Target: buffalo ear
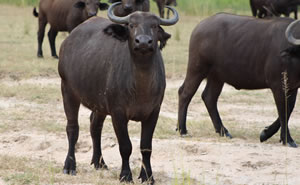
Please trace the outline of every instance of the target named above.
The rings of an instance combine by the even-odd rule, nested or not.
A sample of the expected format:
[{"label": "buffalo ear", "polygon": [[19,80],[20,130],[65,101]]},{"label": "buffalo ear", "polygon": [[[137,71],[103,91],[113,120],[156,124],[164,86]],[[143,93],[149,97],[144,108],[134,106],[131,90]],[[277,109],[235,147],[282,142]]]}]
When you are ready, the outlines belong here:
[{"label": "buffalo ear", "polygon": [[74,7],[79,8],[84,8],[85,7],[85,3],[81,1],[79,1],[75,3],[74,6]]},{"label": "buffalo ear", "polygon": [[171,38],[171,34],[168,33],[164,31],[162,27],[160,25],[159,28],[158,35],[158,39],[160,42],[160,50],[162,50],[165,46],[167,42],[168,39]]},{"label": "buffalo ear", "polygon": [[106,27],[103,31],[105,34],[113,37],[118,40],[122,41],[123,42],[127,40],[128,40],[129,36],[129,32],[127,27],[117,24],[110,24],[110,25]]},{"label": "buffalo ear", "polygon": [[300,46],[294,46],[290,47],[280,52],[280,56],[283,57],[289,56],[292,57],[296,57],[300,58]]},{"label": "buffalo ear", "polygon": [[111,3],[120,2],[122,0],[110,0],[107,2]]},{"label": "buffalo ear", "polygon": [[110,7],[109,6],[107,3],[101,3],[100,1],[99,5],[99,9],[102,10],[106,10]]}]

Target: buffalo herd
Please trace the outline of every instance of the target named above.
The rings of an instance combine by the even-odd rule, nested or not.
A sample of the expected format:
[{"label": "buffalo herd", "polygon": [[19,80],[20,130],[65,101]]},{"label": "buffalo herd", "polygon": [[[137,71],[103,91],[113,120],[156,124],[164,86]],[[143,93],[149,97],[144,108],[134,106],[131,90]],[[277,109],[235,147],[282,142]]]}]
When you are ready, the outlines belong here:
[{"label": "buffalo herd", "polygon": [[[128,120],[141,121],[141,132],[140,149],[142,156],[142,164],[139,177],[142,182],[154,184],[150,160],[152,151],[152,137],[157,123],[166,85],[164,64],[161,52],[171,35],[163,30],[163,26],[171,26],[177,23],[179,16],[175,8],[168,5],[177,6],[176,0],[153,0],[157,3],[160,17],[150,13],[150,0],[109,0],[110,6],[97,0],[40,0],[39,12],[34,8],[33,13],[38,19],[38,57],[43,57],[42,46],[46,23],[51,24],[48,34],[52,57],[59,58],[58,67],[58,72],[61,78],[61,90],[67,123],[66,129],[69,146],[63,170],[65,174],[76,175],[75,145],[78,139],[79,133],[78,112],[81,104],[91,110],[90,121],[90,130],[93,146],[93,154],[91,162],[96,169],[107,168],[101,150],[101,134],[104,121],[107,115],[111,116],[114,130],[117,137],[122,163],[120,177],[120,181],[132,182],[132,174],[129,163],[132,147],[128,131]],[[291,147],[298,147],[289,131],[288,122],[296,101],[297,93],[300,83],[300,39],[300,26],[298,21],[287,17],[293,11],[297,20],[297,6],[300,0],[250,0],[250,6],[254,17],[236,15],[225,13],[219,13],[202,20],[194,29],[190,37],[189,51],[186,76],[178,91],[179,100],[178,105],[178,118],[177,129],[182,136],[187,134],[186,122],[188,106],[202,81],[206,78],[206,84],[202,97],[216,132],[222,136],[233,137],[225,127],[218,112],[217,103],[225,83],[230,85],[239,90],[244,89],[252,90],[269,88],[272,92],[278,113],[278,118],[261,132],[260,137],[261,142],[265,141],[271,137],[280,129],[280,142]],[[58,57],[55,47],[55,39],[59,31],[66,31],[71,34],[63,41]],[[98,9],[103,10],[108,9],[108,19],[96,16]],[[164,7],[172,12],[172,17],[164,19]],[[283,88],[283,75],[288,86]]]}]

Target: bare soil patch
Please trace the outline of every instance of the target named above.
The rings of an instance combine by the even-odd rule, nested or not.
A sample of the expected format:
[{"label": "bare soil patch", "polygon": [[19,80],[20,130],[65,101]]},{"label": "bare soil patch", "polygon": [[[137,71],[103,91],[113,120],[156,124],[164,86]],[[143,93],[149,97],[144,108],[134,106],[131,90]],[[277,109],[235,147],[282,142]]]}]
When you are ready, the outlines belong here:
[{"label": "bare soil patch", "polygon": [[[153,143],[152,164],[154,175],[158,184],[297,184],[300,180],[299,174],[300,163],[298,159],[300,155],[299,149],[290,148],[282,146],[279,142],[269,144],[263,143],[259,143],[258,139],[254,141],[241,138],[235,138],[230,140],[216,136],[212,138],[205,138],[198,136],[181,137],[174,131],[174,135],[167,139],[154,138]],[[0,156],[26,157],[32,160],[36,160],[51,161],[63,167],[64,160],[67,152],[67,140],[65,132],[56,132],[52,133],[33,128],[27,128],[23,129],[9,130],[0,134]],[[121,158],[118,149],[118,144],[111,127],[111,131],[104,133],[102,137],[102,146],[104,158],[112,173],[119,173],[121,162]],[[78,163],[78,170],[83,176],[86,172],[85,168],[93,168],[90,164],[92,153],[92,145],[90,135],[88,130],[81,130],[76,155]],[[132,169],[139,169],[141,164],[141,156],[139,150],[139,144],[140,140],[138,136],[131,137],[133,148],[133,152],[130,160]],[[28,84],[32,83],[44,86],[51,84],[59,85],[59,78],[53,78],[49,79],[43,78],[34,78],[12,83],[23,84]],[[162,115],[176,120],[177,112],[177,107],[173,106],[175,100],[168,102],[168,100],[163,102]],[[30,106],[33,107],[37,105],[27,101],[21,102],[17,99],[11,98],[7,99],[1,98],[1,110],[21,104]],[[189,119],[196,121],[199,117],[196,107],[196,103],[192,103]],[[168,80],[167,91],[178,88],[182,82],[177,80]],[[83,122],[87,122],[89,111],[86,109],[81,109],[81,115]],[[50,116],[58,111],[51,106],[47,111],[44,117]],[[236,109],[235,105],[227,105],[221,108],[226,111],[228,109]],[[226,87],[223,92],[231,92],[235,90],[230,87]],[[266,119],[264,115],[257,115],[256,119]],[[251,117],[243,116],[241,119],[250,121]],[[61,107],[61,102],[57,102],[57,107]],[[112,123],[106,123],[110,128]],[[7,124],[14,124],[12,120]],[[66,121],[62,121],[62,127]],[[255,109],[260,108],[258,104]],[[5,184],[2,179],[0,183]],[[1,120],[6,119],[1,116]],[[23,109],[27,109],[24,105]]]}]

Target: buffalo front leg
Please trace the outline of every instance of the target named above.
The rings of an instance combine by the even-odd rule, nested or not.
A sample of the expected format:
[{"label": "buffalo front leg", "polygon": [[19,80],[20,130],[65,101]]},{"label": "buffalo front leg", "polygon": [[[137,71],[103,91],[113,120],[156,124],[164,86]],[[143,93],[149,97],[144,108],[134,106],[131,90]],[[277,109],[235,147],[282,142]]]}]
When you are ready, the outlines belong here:
[{"label": "buffalo front leg", "polygon": [[[264,129],[261,133],[260,136],[260,140],[261,142],[265,141],[274,135],[279,129],[281,125],[280,122],[280,118],[276,118],[278,119],[272,124]],[[291,92],[290,92],[288,96],[287,103],[287,107],[285,107],[287,111],[286,113],[285,113],[287,117],[286,120],[288,123],[291,114],[294,108],[297,96],[297,91],[299,90],[295,90]]]},{"label": "buffalo front leg", "polygon": [[73,94],[70,88],[69,88],[62,82],[61,87],[63,99],[65,113],[67,118],[67,125],[66,129],[68,140],[69,146],[67,156],[65,161],[64,168],[63,172],[66,174],[76,175],[76,167],[75,148],[75,144],[77,143],[79,132],[78,118],[78,114],[80,103],[77,99]]},{"label": "buffalo front leg", "polygon": [[152,173],[151,165],[150,161],[152,150],[152,141],[153,135],[156,125],[158,119],[159,111],[158,109],[158,111],[154,111],[151,115],[146,121],[142,121],[141,137],[140,148],[142,156],[142,164],[141,171],[139,177],[142,181],[142,183],[146,181],[151,184],[154,184],[154,179]]},{"label": "buffalo front leg", "polygon": [[116,134],[119,145],[119,150],[121,155],[122,161],[122,166],[120,176],[120,181],[123,182],[132,182],[132,175],[129,164],[129,160],[132,150],[132,146],[128,133],[128,119],[127,119],[125,114],[121,111],[116,111],[111,114],[114,130]]},{"label": "buffalo front leg", "polygon": [[41,14],[39,17],[38,24],[39,24],[38,33],[38,50],[37,55],[40,59],[41,58],[43,57],[42,44],[44,39],[45,29],[47,22],[45,18],[45,16],[44,18]]},{"label": "buffalo front leg", "polygon": [[[292,138],[289,131],[288,125],[288,121],[292,111],[295,104],[296,98],[294,94],[295,93],[297,93],[297,89],[296,91],[292,91],[291,97],[292,97],[290,101],[287,101],[285,96],[283,90],[279,88],[275,89],[277,90],[272,89],[273,94],[275,101],[279,117],[280,124],[281,128],[281,131],[280,138],[284,145],[288,144],[291,147],[297,147],[297,145]],[[289,108],[289,103],[291,104]]]},{"label": "buffalo front leg", "polygon": [[224,83],[218,80],[213,78],[214,77],[209,76],[207,80],[207,83],[205,88],[202,94],[202,98],[204,102],[209,114],[214,126],[216,133],[219,133],[221,137],[222,136],[226,135],[226,137],[232,138],[231,134],[228,131],[223,125],[217,108],[217,104],[218,98],[222,90]]},{"label": "buffalo front leg", "polygon": [[102,155],[101,146],[101,134],[103,126],[103,123],[106,117],[106,115],[102,115],[97,113],[98,112],[92,112],[90,116],[90,123],[91,123],[90,127],[90,131],[92,139],[93,145],[93,155],[92,159],[91,164],[94,164],[94,167],[97,169],[102,169],[100,168],[107,169],[107,165],[105,163]]},{"label": "buffalo front leg", "polygon": [[52,28],[51,27],[48,33],[48,37],[50,45],[51,51],[51,53],[52,57],[57,58],[58,58],[56,51],[55,42],[56,37],[58,32]]}]

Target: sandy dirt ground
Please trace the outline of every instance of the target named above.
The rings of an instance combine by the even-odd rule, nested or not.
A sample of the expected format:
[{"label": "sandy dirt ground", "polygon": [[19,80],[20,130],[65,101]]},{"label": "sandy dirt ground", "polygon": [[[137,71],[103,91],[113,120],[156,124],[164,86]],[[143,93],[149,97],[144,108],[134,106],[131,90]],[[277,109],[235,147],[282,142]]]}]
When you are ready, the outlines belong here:
[{"label": "sandy dirt ground", "polygon": [[[196,141],[191,137],[179,137],[168,139],[153,139],[152,165],[154,176],[159,179],[160,184],[173,184],[174,180],[184,174],[196,184],[300,184],[300,150],[283,146],[279,143],[268,144],[256,142],[251,142],[236,138],[226,142],[208,138]],[[0,134],[0,155],[5,155],[27,157],[34,159],[51,160],[63,165],[67,149],[66,133],[56,134],[40,131],[33,131],[16,129],[11,131]],[[102,137],[102,147],[104,158],[110,169],[119,169],[121,165],[121,159],[116,138],[113,133],[104,133]],[[76,157],[79,165],[89,166],[92,153],[92,145],[89,132],[81,132],[78,143]],[[130,160],[132,166],[140,166],[141,158],[139,147],[140,138],[132,137],[133,151]],[[59,79],[31,79],[22,83],[39,83],[42,85],[59,84]],[[168,117],[176,118],[176,107],[170,107],[164,103],[161,114]],[[1,99],[1,107],[9,107],[15,104],[14,100]],[[168,80],[168,88],[176,88],[183,82]],[[87,116],[90,112],[86,109],[82,109],[81,114]],[[5,183],[0,177],[0,185]],[[226,92],[231,88],[225,88]],[[171,108],[174,112],[168,112]],[[191,117],[193,120],[193,115],[191,112]]]},{"label": "sandy dirt ground", "polygon": [[[153,167],[154,177],[158,176],[164,179],[159,179],[166,184],[171,184],[171,180],[176,176],[180,176],[183,172],[189,175],[190,178],[202,184],[298,184],[300,181],[299,173],[300,169],[300,164],[299,160],[300,154],[299,150],[272,144],[248,143],[241,140],[236,140],[230,143],[218,143],[214,141],[190,141],[188,139],[178,138],[180,139],[164,140],[154,139],[153,144],[152,167]],[[53,160],[63,164],[65,157],[67,145],[65,135],[55,135],[44,133],[9,132],[0,136],[1,143],[0,144],[1,154],[20,156],[29,156],[33,159]],[[103,139],[103,152],[104,158],[109,167],[114,169],[120,167],[121,161],[115,137],[111,135],[104,134]],[[79,145],[76,155],[77,161],[80,165],[88,165],[91,158],[91,143],[89,134],[83,132],[80,136]],[[133,151],[131,158],[131,166],[139,166],[141,161],[141,156],[139,150],[139,139],[132,137]],[[164,173],[164,177],[159,174]]]}]

